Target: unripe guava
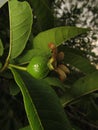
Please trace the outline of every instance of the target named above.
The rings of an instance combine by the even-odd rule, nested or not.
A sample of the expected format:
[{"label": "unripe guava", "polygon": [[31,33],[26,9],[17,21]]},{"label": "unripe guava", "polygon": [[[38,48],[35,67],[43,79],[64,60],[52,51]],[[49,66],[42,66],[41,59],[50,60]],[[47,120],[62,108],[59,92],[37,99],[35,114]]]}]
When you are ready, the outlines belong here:
[{"label": "unripe guava", "polygon": [[27,72],[31,74],[34,78],[38,79],[42,79],[42,78],[46,77],[49,71],[48,64],[48,58],[44,56],[37,56],[33,58],[32,59],[27,67]]}]

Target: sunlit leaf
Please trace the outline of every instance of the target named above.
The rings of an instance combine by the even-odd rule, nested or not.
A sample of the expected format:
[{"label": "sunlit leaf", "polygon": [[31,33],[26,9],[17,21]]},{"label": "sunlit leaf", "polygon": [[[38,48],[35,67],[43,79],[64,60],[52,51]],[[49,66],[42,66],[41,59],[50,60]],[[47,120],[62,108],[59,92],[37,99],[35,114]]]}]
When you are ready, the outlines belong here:
[{"label": "sunlit leaf", "polygon": [[16,82],[20,88],[23,96],[24,104],[27,115],[31,129],[32,130],[55,130],[53,129],[60,130],[72,130],[68,120],[64,111],[57,96],[55,92],[47,83],[42,80],[36,80],[31,77],[27,72],[18,72],[15,70],[11,68],[11,70],[14,76],[14,78]]},{"label": "sunlit leaf", "polygon": [[20,2],[16,0],[9,0],[9,9],[10,25],[10,44],[9,57],[12,59],[20,55],[23,50],[25,47],[31,31],[33,17],[32,16],[32,11],[29,4],[25,1],[24,2]]},{"label": "sunlit leaf", "polygon": [[11,70],[14,76],[16,82],[18,86],[19,86],[22,93],[24,102],[25,108],[30,125],[31,129],[32,130],[44,130],[42,126],[41,121],[39,118],[39,116],[37,112],[34,104],[31,98],[26,86],[24,82],[18,72],[11,68]]},{"label": "sunlit leaf", "polygon": [[83,33],[87,32],[88,29],[79,28],[75,27],[68,26],[64,26],[62,27],[58,27],[45,31],[40,33],[34,38],[33,42],[34,48],[39,48],[45,50],[46,52],[50,50],[49,49],[48,44],[52,42],[53,43],[57,46],[58,46],[64,42],[65,41],[69,40],[74,37]]},{"label": "sunlit leaf", "polygon": [[46,56],[44,55],[49,56],[50,56],[50,53],[47,52],[46,54],[43,50],[37,49],[33,49],[29,50],[24,51],[24,53],[17,58],[15,60],[17,64],[25,64],[29,63],[34,56]]}]

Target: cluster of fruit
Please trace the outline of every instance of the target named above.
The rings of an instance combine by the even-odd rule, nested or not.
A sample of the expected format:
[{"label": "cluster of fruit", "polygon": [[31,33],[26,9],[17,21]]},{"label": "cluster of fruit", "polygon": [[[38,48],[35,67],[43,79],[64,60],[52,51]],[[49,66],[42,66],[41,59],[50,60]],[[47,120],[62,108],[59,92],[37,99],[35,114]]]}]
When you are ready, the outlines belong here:
[{"label": "cluster of fruit", "polygon": [[27,67],[27,71],[34,77],[38,79],[41,79],[47,76],[49,72],[49,71],[53,70],[54,71],[59,75],[59,79],[62,81],[64,81],[66,78],[68,76],[66,75],[70,73],[69,69],[63,64],[64,57],[64,53],[63,52],[59,52],[59,54],[57,48],[55,45],[56,44],[50,43],[49,42],[48,46],[51,51],[51,56],[48,60],[48,58],[44,56],[36,56],[33,58],[32,59]]}]

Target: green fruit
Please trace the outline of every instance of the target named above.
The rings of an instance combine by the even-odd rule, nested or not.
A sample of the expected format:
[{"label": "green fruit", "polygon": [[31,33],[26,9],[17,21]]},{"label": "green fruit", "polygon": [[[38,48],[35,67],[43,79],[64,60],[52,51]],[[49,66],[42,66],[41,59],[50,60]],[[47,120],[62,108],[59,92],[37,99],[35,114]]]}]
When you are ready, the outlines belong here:
[{"label": "green fruit", "polygon": [[48,62],[49,59],[48,58],[44,56],[45,57],[41,56],[37,56],[33,58],[32,59],[27,67],[27,72],[31,74],[34,78],[38,79],[42,79],[42,78],[46,77],[49,71],[48,64],[47,66]]}]

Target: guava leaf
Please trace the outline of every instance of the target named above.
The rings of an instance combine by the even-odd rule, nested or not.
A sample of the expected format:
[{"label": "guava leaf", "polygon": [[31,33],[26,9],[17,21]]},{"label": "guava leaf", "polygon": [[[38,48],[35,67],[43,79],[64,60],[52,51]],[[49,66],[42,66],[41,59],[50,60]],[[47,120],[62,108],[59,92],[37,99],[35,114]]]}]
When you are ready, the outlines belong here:
[{"label": "guava leaf", "polygon": [[71,39],[72,38],[83,33],[87,32],[88,30],[89,29],[85,29],[76,27],[66,26],[61,26],[63,27],[58,27],[45,31],[40,33],[34,38],[33,43],[34,48],[38,48],[42,49],[47,52],[48,51],[49,51],[48,43],[49,45],[49,43],[53,43],[57,46],[58,46],[64,42]]},{"label": "guava leaf", "polygon": [[14,78],[16,82],[20,88],[21,92],[22,92],[24,104],[27,115],[31,129],[32,130],[61,130],[72,130],[71,125],[70,125],[65,113],[55,92],[47,83],[42,80],[36,80],[31,77],[27,72],[19,71],[14,70],[16,69],[10,68],[14,76]]},{"label": "guava leaf", "polygon": [[[37,21],[36,22],[37,27],[39,31],[43,31],[53,27],[54,25],[54,18],[50,7],[51,5],[50,6],[50,1],[48,0],[29,0],[30,3],[33,9],[36,16]],[[44,11],[41,10],[45,9],[44,10]]]},{"label": "guava leaf", "polygon": [[29,63],[34,56],[48,56],[49,58],[50,55],[51,54],[47,52],[46,54],[43,50],[37,49],[31,49],[29,50],[24,51],[24,53],[15,59],[16,63],[19,64],[25,64]]},{"label": "guava leaf", "polygon": [[98,72],[96,69],[96,71],[82,78],[81,78],[75,82],[71,88],[72,89],[69,89],[61,99],[61,101],[64,106],[72,101],[73,101],[78,98],[80,98],[80,97],[88,94],[93,93],[93,92],[98,90]]},{"label": "guava leaf", "polygon": [[40,120],[37,112],[34,104],[29,93],[27,88],[23,80],[22,79],[22,78],[19,73],[15,70],[11,68],[11,70],[14,76],[14,78],[18,86],[19,86],[23,96],[24,104],[28,119],[30,124],[31,130],[44,130],[42,124],[41,125],[41,120]]},{"label": "guava leaf", "polygon": [[10,25],[10,45],[9,56],[12,60],[13,59],[20,55],[25,47],[31,31],[33,17],[31,8],[29,4],[25,1],[24,2],[20,2],[16,0],[9,0],[8,5],[9,5],[9,9]]},{"label": "guava leaf", "polygon": [[64,63],[69,64],[72,66],[76,67],[78,69],[82,72],[86,74],[89,74],[95,71],[96,71],[96,70],[95,66],[91,65],[91,62],[84,56],[82,51],[80,50],[78,50],[70,48],[63,46],[61,48],[60,46],[60,51],[63,51],[64,53]]},{"label": "guava leaf", "polygon": [[5,3],[9,0],[0,0],[0,9]]},{"label": "guava leaf", "polygon": [[4,55],[3,54],[4,48],[3,49],[3,44],[0,38],[0,56]]},{"label": "guava leaf", "polygon": [[51,86],[55,88],[58,88],[62,90],[63,91],[65,91],[66,85],[63,84],[58,78],[52,77],[46,77],[44,80]]}]

